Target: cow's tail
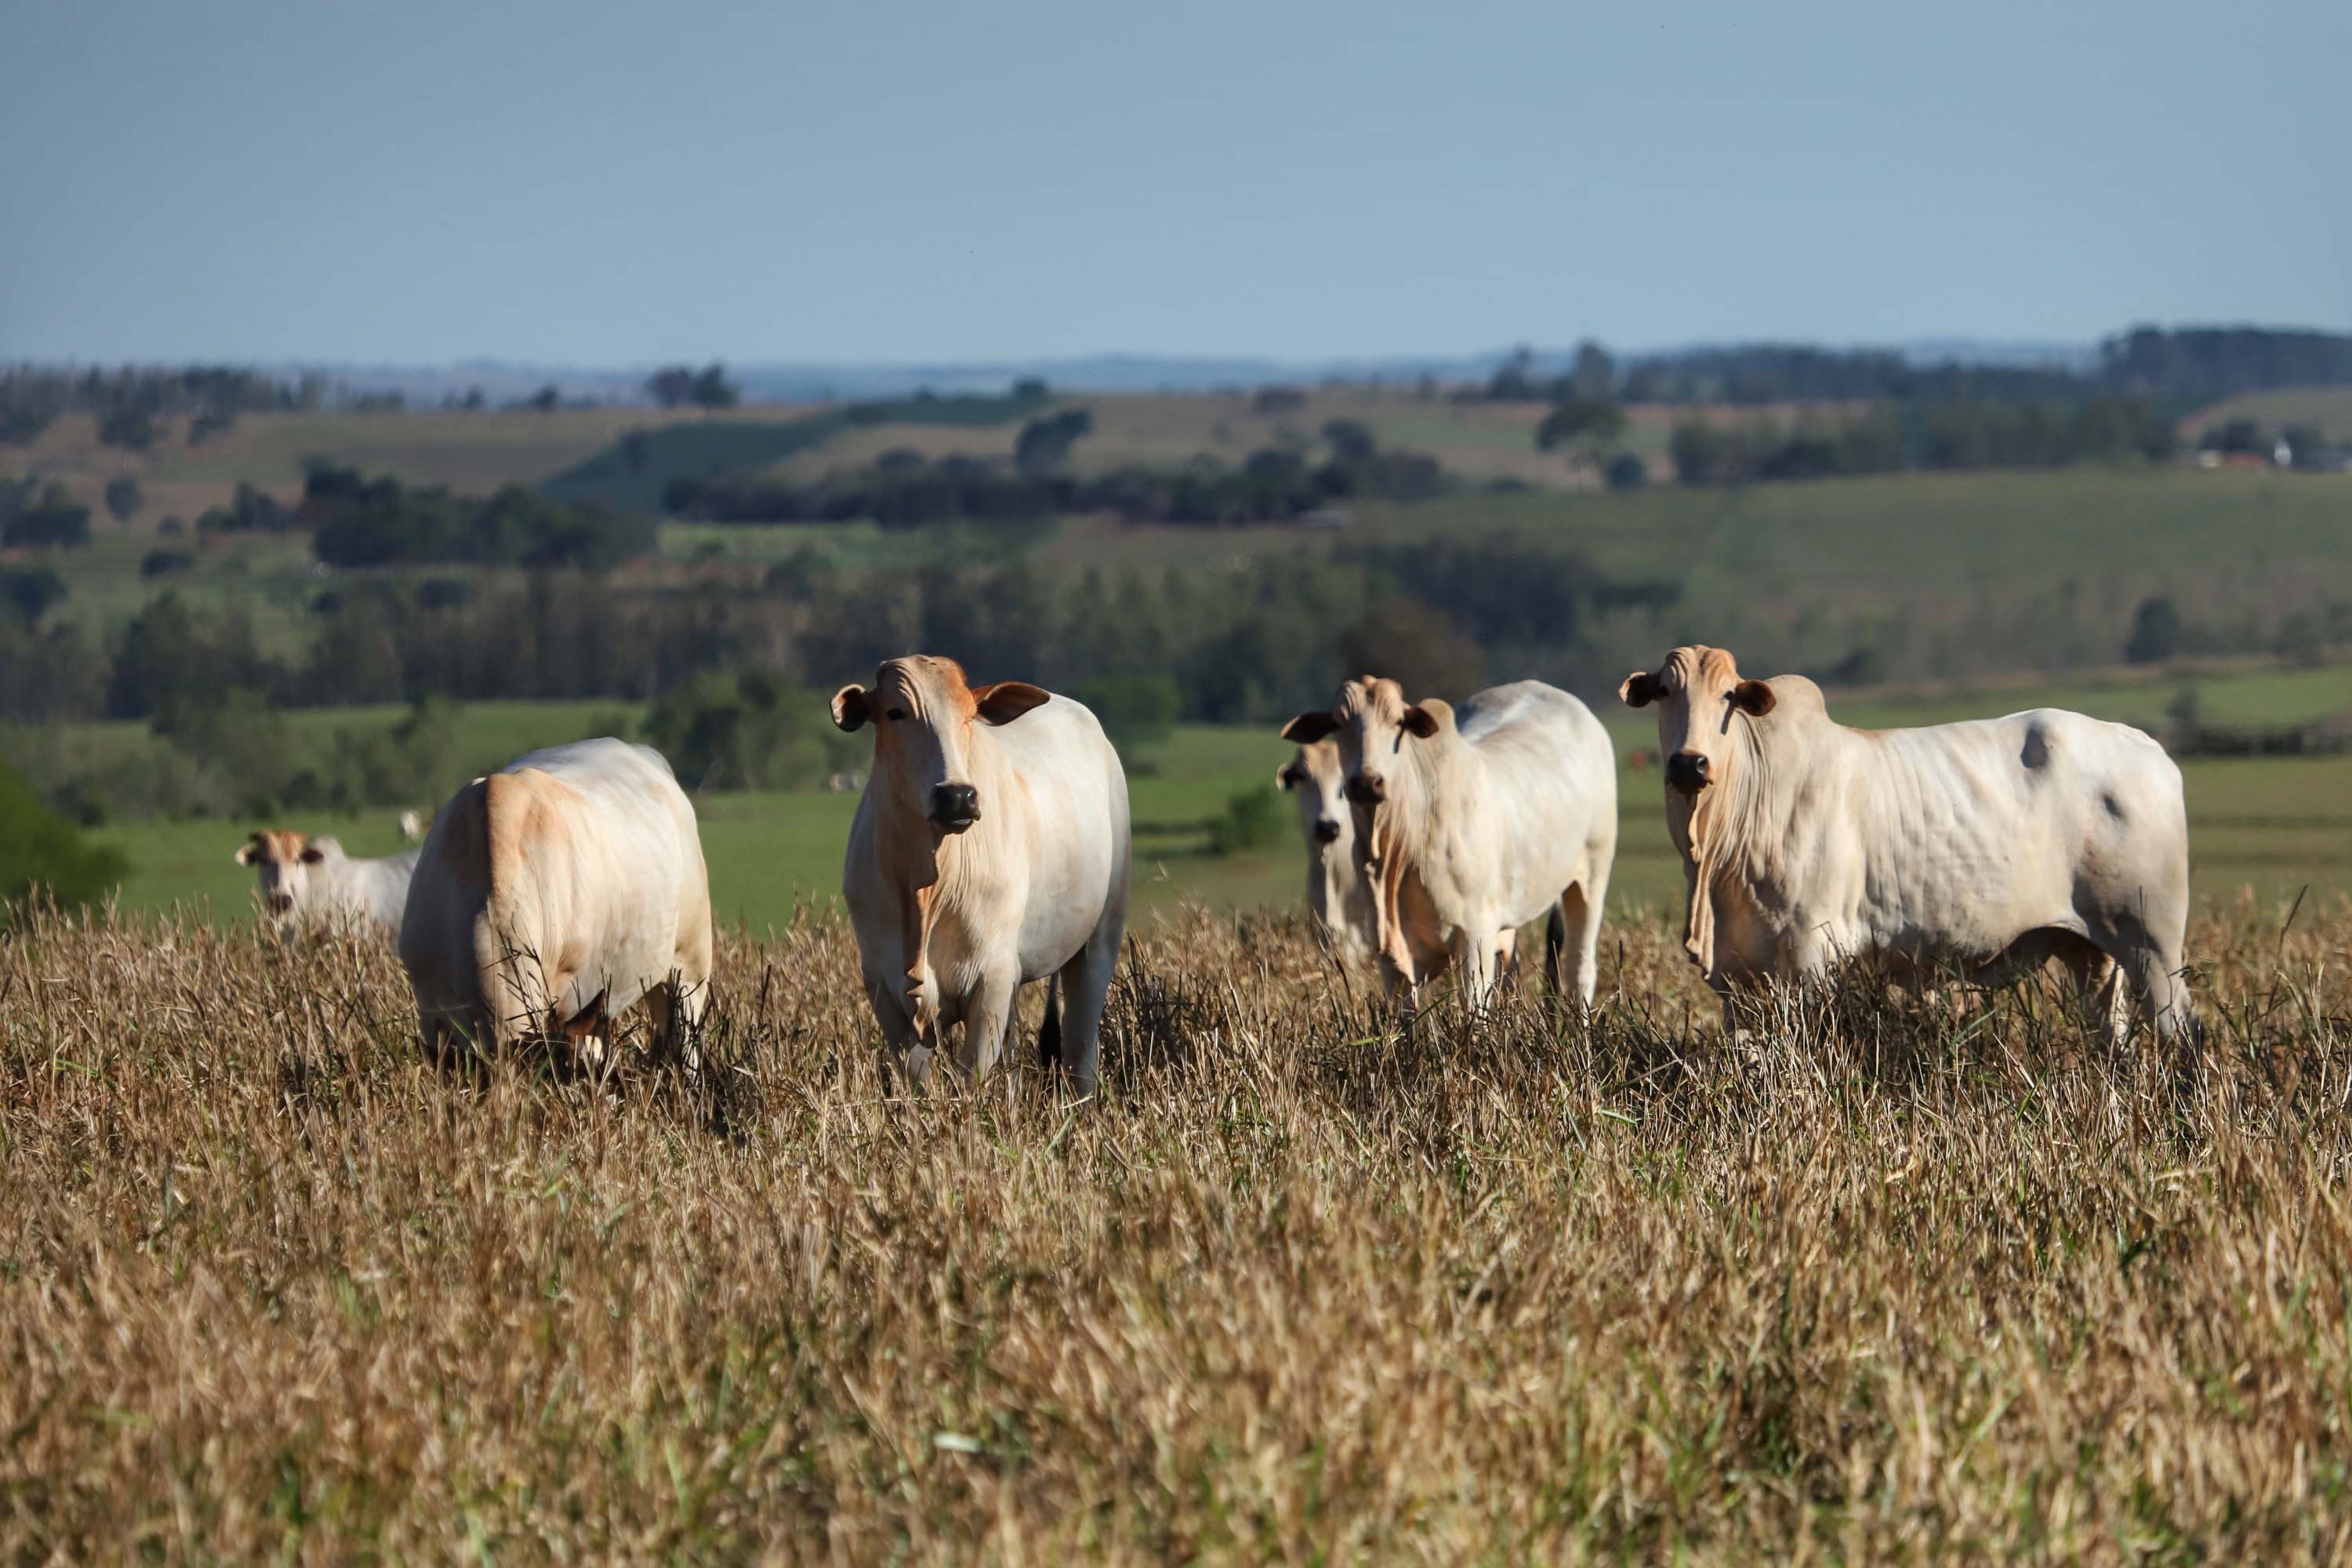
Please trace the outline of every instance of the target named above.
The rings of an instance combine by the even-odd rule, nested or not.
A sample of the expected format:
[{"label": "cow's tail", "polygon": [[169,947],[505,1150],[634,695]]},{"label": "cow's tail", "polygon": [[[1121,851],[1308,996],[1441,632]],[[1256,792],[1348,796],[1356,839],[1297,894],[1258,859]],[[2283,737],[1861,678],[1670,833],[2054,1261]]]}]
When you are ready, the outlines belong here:
[{"label": "cow's tail", "polygon": [[1040,1065],[1049,1069],[1058,1068],[1062,1062],[1060,1007],[1058,1004],[1059,972],[1049,977],[1038,1046]]},{"label": "cow's tail", "polygon": [[1562,960],[1567,940],[1566,922],[1562,909],[1556,901],[1549,912],[1546,924],[1546,981],[1556,989],[1560,987],[1563,975]]}]

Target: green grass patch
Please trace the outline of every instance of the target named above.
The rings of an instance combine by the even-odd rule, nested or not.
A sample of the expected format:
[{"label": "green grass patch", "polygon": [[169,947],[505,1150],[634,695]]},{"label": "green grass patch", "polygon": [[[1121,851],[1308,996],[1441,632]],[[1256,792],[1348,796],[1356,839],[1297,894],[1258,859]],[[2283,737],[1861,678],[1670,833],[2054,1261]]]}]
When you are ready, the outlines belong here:
[{"label": "green grass patch", "polygon": [[761,468],[828,441],[851,426],[845,411],[830,410],[792,421],[759,422],[718,419],[692,421],[632,431],[587,459],[544,482],[541,489],[561,500],[597,502],[626,510],[659,511],[668,486],[682,479],[706,479],[720,473]]}]

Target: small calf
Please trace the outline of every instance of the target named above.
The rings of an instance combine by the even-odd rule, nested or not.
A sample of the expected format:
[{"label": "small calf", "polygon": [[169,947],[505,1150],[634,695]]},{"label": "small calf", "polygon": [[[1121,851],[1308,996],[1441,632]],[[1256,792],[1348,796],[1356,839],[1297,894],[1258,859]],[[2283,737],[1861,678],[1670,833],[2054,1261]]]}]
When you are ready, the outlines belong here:
[{"label": "small calf", "polygon": [[397,934],[419,851],[414,848],[382,859],[352,859],[331,835],[314,837],[289,830],[259,830],[235,853],[236,863],[255,868],[265,917],[287,942],[297,942],[307,930],[324,928],[368,929],[386,937]]}]

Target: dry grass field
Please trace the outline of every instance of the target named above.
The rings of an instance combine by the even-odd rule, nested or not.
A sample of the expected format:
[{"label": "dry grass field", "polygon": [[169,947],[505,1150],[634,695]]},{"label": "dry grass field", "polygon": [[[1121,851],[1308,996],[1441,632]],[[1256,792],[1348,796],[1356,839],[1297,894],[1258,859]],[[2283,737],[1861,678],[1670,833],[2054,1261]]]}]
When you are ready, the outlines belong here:
[{"label": "dry grass field", "polygon": [[[507,483],[536,483],[588,458],[630,431],[701,419],[698,412],[616,407],[465,411],[434,409],[371,413],[338,410],[243,414],[229,430],[197,447],[184,445],[184,419],[166,419],[163,437],[146,453],[133,453],[99,444],[94,416],[77,414],[63,416],[0,470],[31,473],[62,483],[82,501],[94,504],[109,479],[125,474],[139,479],[147,500],[128,531],[144,538],[168,515],[190,523],[206,508],[229,502],[238,482],[249,482],[287,500],[299,494],[306,463],[313,458],[395,475],[410,484],[446,486],[463,494],[486,494]],[[776,404],[729,411],[729,420],[784,422],[807,415],[806,405]],[[117,526],[101,515],[94,523],[101,534]]]},{"label": "dry grass field", "polygon": [[1289,923],[1195,916],[1133,943],[1113,995],[1103,1102],[1067,1107],[1034,1074],[922,1097],[893,1096],[877,1074],[848,937],[823,923],[725,947],[706,1079],[692,1088],[629,1068],[604,1091],[510,1062],[473,1081],[420,1066],[394,963],[349,943],[288,956],[247,929],[29,921],[0,946],[0,1556],[9,1561],[2324,1561],[2352,1552],[2351,905],[2278,921],[2244,908],[2202,917],[2190,938],[2209,1035],[2189,1061],[2102,1054],[2080,1021],[2036,993],[1913,1000],[1859,987],[1753,1016],[1748,1042],[1726,1044],[1659,921],[1610,931],[1601,1015],[1589,1029],[1526,993],[1482,1025],[1439,1005],[1400,1038]]}]

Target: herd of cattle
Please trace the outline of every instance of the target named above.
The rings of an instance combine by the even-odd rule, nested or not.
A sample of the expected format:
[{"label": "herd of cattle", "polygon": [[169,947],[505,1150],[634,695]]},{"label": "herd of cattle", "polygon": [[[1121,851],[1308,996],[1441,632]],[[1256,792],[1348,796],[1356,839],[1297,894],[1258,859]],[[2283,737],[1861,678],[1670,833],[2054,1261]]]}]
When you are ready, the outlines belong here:
[{"label": "herd of cattle", "polygon": [[[2142,1018],[2168,1041],[2195,1027],[2180,970],[2189,900],[2186,812],[2179,769],[2141,731],[2058,710],[1885,732],[1841,727],[1805,678],[1743,679],[1727,651],[1693,645],[1623,681],[1622,700],[1657,710],[1667,831],[1685,867],[1685,950],[1724,999],[1861,961],[1889,979],[1999,984],[2057,958],[2095,998],[2111,1039]],[[887,660],[871,687],[844,686],[831,703],[839,728],[874,730],[874,763],[849,836],[843,882],[869,1001],[892,1059],[919,1083],[958,1026],[957,1065],[984,1075],[1003,1053],[1022,984],[1048,981],[1041,1050],[1084,1094],[1095,1089],[1100,1024],[1128,911],[1130,856],[1128,794],[1118,755],[1085,706],[1017,680],[971,687],[954,660],[921,656]],[[695,810],[660,754],[604,738],[535,752],[464,787],[439,809],[418,847],[384,860],[353,860],[331,838],[259,831],[236,856],[256,868],[266,913],[289,939],[318,924],[362,923],[395,934],[428,1051],[545,1037],[602,1061],[617,1015],[644,1000],[657,1047],[687,1060],[710,991],[713,920]],[[1590,1006],[1618,825],[1615,758],[1605,730],[1577,699],[1535,680],[1494,688],[1454,706],[1367,675],[1282,730],[1298,749],[1276,781],[1298,797],[1312,911],[1343,959],[1374,963],[1399,1006],[1449,970],[1476,1006],[1513,967],[1518,930],[1544,916],[1550,984]]]}]

